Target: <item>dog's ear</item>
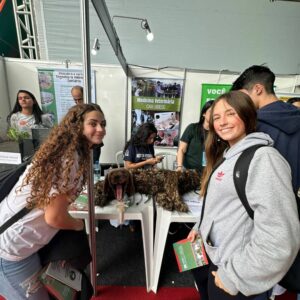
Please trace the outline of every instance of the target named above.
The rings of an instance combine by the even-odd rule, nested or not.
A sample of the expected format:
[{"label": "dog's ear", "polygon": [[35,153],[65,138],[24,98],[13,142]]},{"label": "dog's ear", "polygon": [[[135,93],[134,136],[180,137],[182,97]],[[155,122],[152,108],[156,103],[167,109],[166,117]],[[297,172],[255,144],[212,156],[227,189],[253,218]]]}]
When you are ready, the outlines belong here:
[{"label": "dog's ear", "polygon": [[108,173],[105,177],[104,184],[103,193],[106,195],[108,195],[110,190],[110,174]]},{"label": "dog's ear", "polygon": [[128,182],[126,190],[126,192],[128,196],[132,196],[135,192],[134,182],[133,178],[133,174],[131,172],[127,171],[128,172],[128,176],[129,176]]}]

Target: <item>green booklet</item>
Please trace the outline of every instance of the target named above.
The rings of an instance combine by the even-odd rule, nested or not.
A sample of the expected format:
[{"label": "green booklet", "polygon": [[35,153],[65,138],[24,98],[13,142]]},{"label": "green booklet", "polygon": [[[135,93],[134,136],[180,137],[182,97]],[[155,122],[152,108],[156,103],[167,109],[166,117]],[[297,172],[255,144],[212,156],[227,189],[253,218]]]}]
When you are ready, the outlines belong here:
[{"label": "green booklet", "polygon": [[48,275],[45,271],[41,273],[40,278],[41,281],[49,293],[55,297],[55,299],[62,300],[75,300],[77,292],[74,289],[54,278],[49,275]]},{"label": "green booklet", "polygon": [[180,273],[181,272],[185,271],[202,266],[208,264],[208,260],[205,251],[202,239],[200,235],[198,235],[195,240],[194,242],[190,242],[190,240],[186,239],[181,240],[173,244],[173,246]]}]

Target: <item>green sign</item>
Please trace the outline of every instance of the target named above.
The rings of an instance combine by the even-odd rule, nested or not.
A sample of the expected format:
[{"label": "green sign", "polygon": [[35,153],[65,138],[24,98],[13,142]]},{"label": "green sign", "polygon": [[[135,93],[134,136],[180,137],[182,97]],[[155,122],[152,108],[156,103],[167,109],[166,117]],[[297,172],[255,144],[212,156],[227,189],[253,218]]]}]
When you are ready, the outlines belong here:
[{"label": "green sign", "polygon": [[147,111],[164,111],[168,112],[170,111],[179,112],[180,108],[181,98],[167,98],[149,97],[133,96],[132,99],[132,105],[133,109],[139,109]]},{"label": "green sign", "polygon": [[[52,115],[55,124],[59,123],[69,109],[71,107],[75,105],[74,101],[71,94],[71,88],[76,85],[83,86],[83,73],[81,69],[44,69],[40,68],[42,69],[38,69],[38,74],[41,98],[42,109],[44,113],[47,113]],[[95,103],[95,75],[93,70],[91,74],[92,94],[92,102]]]},{"label": "green sign", "polygon": [[47,113],[52,115],[54,120],[54,123],[57,124],[57,111],[55,95],[55,87],[53,83],[54,82],[53,75],[53,70],[38,70],[39,83],[41,96],[42,109],[44,113]]},{"label": "green sign", "polygon": [[231,89],[232,85],[230,84],[202,84],[201,106],[201,109],[205,103],[210,100],[214,100],[220,96],[221,95],[227,92]]}]

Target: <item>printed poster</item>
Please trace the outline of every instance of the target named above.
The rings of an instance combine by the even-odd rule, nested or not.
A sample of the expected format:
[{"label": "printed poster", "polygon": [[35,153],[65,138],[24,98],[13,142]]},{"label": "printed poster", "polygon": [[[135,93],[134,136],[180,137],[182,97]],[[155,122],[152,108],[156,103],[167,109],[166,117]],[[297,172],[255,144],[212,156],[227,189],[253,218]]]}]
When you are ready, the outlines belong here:
[{"label": "printed poster", "polygon": [[[75,103],[72,97],[71,92],[72,87],[76,85],[83,86],[83,74],[82,70],[78,69],[38,69],[38,74],[41,98],[41,103],[43,112],[52,115],[55,125],[59,122],[67,112],[69,108],[75,105]],[[95,75],[94,70],[91,75],[92,95],[92,102],[95,102]]]},{"label": "printed poster", "polygon": [[133,135],[139,126],[147,122],[153,122],[158,131],[158,136],[155,145],[160,146],[174,147],[178,146],[180,121],[180,111],[182,94],[183,80],[181,79],[165,79],[143,78],[134,78],[132,81],[132,128],[131,126]]},{"label": "printed poster", "polygon": [[202,84],[201,107],[202,108],[207,101],[214,100],[220,96],[221,95],[227,92],[231,89],[232,85],[233,84],[208,84],[204,83],[206,84]]}]

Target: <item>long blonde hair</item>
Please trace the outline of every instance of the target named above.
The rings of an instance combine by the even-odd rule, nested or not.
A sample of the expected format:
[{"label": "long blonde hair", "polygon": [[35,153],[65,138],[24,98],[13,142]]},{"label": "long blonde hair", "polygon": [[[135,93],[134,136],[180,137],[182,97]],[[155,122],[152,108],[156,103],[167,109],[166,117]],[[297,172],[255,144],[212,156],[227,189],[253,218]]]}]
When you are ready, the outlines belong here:
[{"label": "long blonde hair", "polygon": [[207,164],[204,170],[202,175],[201,186],[201,190],[200,192],[202,196],[205,194],[210,176],[213,170],[216,165],[221,159],[226,148],[230,147],[229,146],[228,142],[221,139],[216,133],[214,128],[213,119],[214,110],[217,103],[221,100],[225,100],[230,106],[234,108],[240,118],[243,122],[245,127],[245,131],[246,135],[256,131],[256,117],[257,119],[256,109],[253,102],[250,97],[246,94],[242,92],[238,91],[232,91],[222,95],[215,100],[212,106],[209,124],[209,130],[207,138],[205,144],[205,149]]},{"label": "long blonde hair", "polygon": [[[47,139],[33,157],[32,164],[28,173],[24,180],[21,188],[25,185],[31,184],[31,194],[27,201],[29,207],[43,207],[49,204],[53,198],[59,194],[67,194],[71,200],[75,200],[78,195],[81,191],[83,186],[86,182],[90,164],[90,151],[86,137],[83,134],[83,123],[86,114],[95,110],[103,113],[100,107],[95,104],[80,104],[72,107],[60,123],[60,124],[53,128]],[[75,176],[71,177],[71,171],[78,162],[78,167]],[[56,191],[54,194],[50,195],[51,188]],[[74,187],[70,190],[65,190],[70,186]]]}]

